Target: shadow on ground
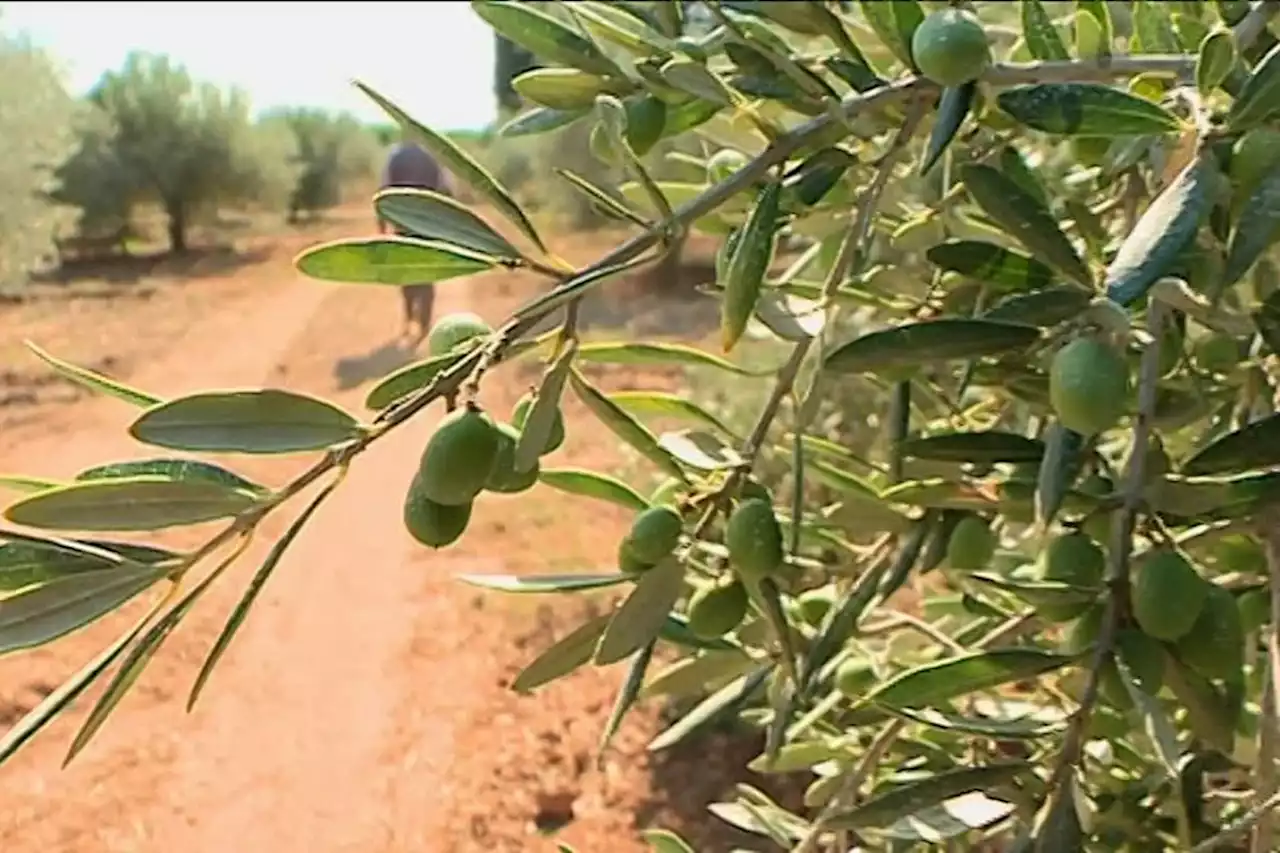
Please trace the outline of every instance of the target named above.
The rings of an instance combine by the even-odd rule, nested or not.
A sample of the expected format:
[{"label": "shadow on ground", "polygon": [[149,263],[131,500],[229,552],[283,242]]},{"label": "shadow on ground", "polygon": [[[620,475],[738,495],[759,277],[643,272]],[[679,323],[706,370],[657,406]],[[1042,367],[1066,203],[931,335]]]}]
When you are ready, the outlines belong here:
[{"label": "shadow on ground", "polygon": [[394,340],[382,344],[365,354],[337,359],[334,365],[333,374],[339,390],[348,390],[371,380],[380,379],[418,359],[419,355],[415,349],[406,346],[400,341]]},{"label": "shadow on ground", "polygon": [[[122,287],[132,286],[153,278],[194,279],[229,275],[244,267],[261,262],[271,255],[273,247],[268,242],[250,248],[227,245],[193,248],[181,254],[173,254],[166,251],[141,254],[67,259],[58,269],[32,279],[37,286],[65,285],[90,281],[98,281]],[[98,292],[76,288],[75,298],[114,298],[117,294],[108,288]]]}]

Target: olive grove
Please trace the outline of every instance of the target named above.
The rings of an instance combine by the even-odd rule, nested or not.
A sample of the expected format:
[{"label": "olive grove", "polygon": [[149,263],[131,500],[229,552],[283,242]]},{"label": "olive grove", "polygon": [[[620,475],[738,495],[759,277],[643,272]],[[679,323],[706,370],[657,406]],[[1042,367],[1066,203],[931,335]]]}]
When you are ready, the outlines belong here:
[{"label": "olive grove", "polygon": [[[314,465],[291,483],[260,485],[213,460],[106,461],[67,483],[14,476],[0,551],[0,652],[48,643],[150,590],[163,589],[149,614],[0,738],[3,761],[94,683],[106,684],[69,748],[75,756],[264,516],[286,508],[294,516],[197,672],[188,701],[194,703],[295,536],[367,447],[431,407],[443,410],[404,498],[404,528],[425,548],[447,548],[466,534],[473,504],[539,487],[610,502],[635,513],[613,565],[568,575],[462,579],[499,592],[547,596],[613,588],[619,603],[533,655],[512,686],[526,693],[587,666],[624,666],[626,675],[602,735],[602,750],[638,697],[692,690],[695,703],[648,746],[664,751],[731,717],[761,733],[757,772],[809,774],[803,809],[791,810],[746,785],[712,814],[783,850],[1274,851],[1280,844],[1280,412],[1280,305],[1274,244],[1280,236],[1280,44],[1269,28],[1276,2],[702,3],[707,27],[688,32],[683,3],[470,3],[477,16],[540,63],[511,82],[529,107],[501,128],[503,138],[586,133],[589,154],[627,181],[616,194],[576,174],[562,176],[633,233],[594,264],[573,268],[498,178],[455,144],[361,83],[362,90],[487,205],[482,211],[418,189],[379,193],[378,211],[414,236],[351,237],[304,251],[297,269],[318,280],[388,288],[506,268],[541,273],[552,285],[492,328],[470,316],[441,317],[428,337],[428,357],[377,382],[363,418],[322,399],[273,388],[163,398],[47,357],[60,373],[138,409],[129,434],[160,452],[316,454]],[[628,271],[661,261],[693,229],[717,236],[718,330],[706,344],[579,339],[578,305]],[[713,373],[760,409],[746,425],[691,399],[606,393],[584,366],[658,360]],[[655,491],[604,473],[555,466],[555,452],[574,430],[560,406],[571,395],[664,480]],[[487,376],[518,359],[543,365],[540,385],[511,412],[486,411],[475,399]],[[117,537],[219,519],[226,523],[203,547],[183,554]],[[644,153],[674,139],[698,140],[675,159],[701,169],[678,180],[654,176]],[[780,356],[764,370],[742,364],[745,341],[768,335]],[[692,849],[662,827],[643,828],[655,851]],[[655,410],[689,427],[655,434],[646,420]],[[783,238],[806,246],[783,264]]]}]

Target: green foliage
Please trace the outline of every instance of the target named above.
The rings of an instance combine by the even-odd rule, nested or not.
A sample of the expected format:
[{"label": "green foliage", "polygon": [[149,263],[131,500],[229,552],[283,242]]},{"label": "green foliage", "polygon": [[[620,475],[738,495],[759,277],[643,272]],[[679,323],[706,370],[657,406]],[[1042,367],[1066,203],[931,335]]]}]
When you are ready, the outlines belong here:
[{"label": "green foliage", "polygon": [[49,196],[58,188],[56,172],[61,163],[76,150],[71,124],[76,104],[66,91],[53,64],[45,54],[22,41],[0,34],[0,73],[10,89],[0,102],[0,136],[5,139],[5,155],[0,166],[0,196],[5,200],[0,215],[0,291],[12,291],[24,284],[29,273],[51,266],[56,257],[55,238],[65,231],[74,214]]},{"label": "green foliage", "polygon": [[[247,97],[237,90],[223,92],[214,85],[193,80],[185,69],[163,56],[136,53],[129,56],[120,70],[106,73],[88,97],[109,119],[113,128],[109,164],[117,172],[109,189],[123,191],[127,209],[144,202],[160,206],[167,216],[170,247],[178,252],[186,248],[189,226],[216,213],[219,204],[231,203],[281,209],[297,186],[299,167],[295,161],[298,144],[290,130],[271,124],[260,127],[253,122]],[[104,179],[94,170],[87,170],[87,186],[68,185],[71,197],[92,200],[90,207],[97,207]]]},{"label": "green foliage", "polygon": [[311,108],[285,108],[265,113],[258,121],[259,130],[274,135],[291,136],[295,139],[297,164],[302,169],[288,198],[288,216],[294,222],[304,214],[311,215],[335,206],[341,202],[343,190],[356,179],[370,177],[376,174],[383,145],[375,135],[350,116]]},{"label": "green foliage", "polygon": [[[165,458],[100,465],[63,484],[20,475],[2,481],[22,492],[4,516],[45,533],[0,532],[0,650],[50,643],[146,591],[205,572],[180,601],[161,599],[148,618],[50,696],[0,740],[3,761],[113,666],[114,676],[71,748],[86,744],[170,629],[229,563],[206,570],[205,558],[320,481],[326,483],[259,571],[269,575],[298,528],[364,449],[441,399],[449,413],[427,444],[405,504],[405,526],[425,548],[447,547],[466,535],[471,506],[497,493],[545,487],[629,508],[636,520],[605,573],[462,579],[502,593],[534,595],[617,588],[623,601],[534,655],[512,686],[523,693],[592,665],[628,664],[601,749],[636,702],[654,693],[694,703],[648,747],[665,751],[731,716],[763,732],[765,745],[752,770],[812,774],[802,809],[792,811],[743,785],[712,814],[784,850],[933,848],[1074,851],[1212,850],[1250,833],[1254,850],[1272,849],[1274,711],[1265,649],[1275,627],[1258,599],[1280,595],[1274,515],[1280,497],[1275,199],[1257,163],[1232,163],[1243,133],[1274,127],[1277,55],[1268,4],[972,3],[992,56],[976,80],[944,90],[913,71],[913,36],[940,4],[709,4],[707,29],[692,35],[693,8],[677,4],[520,4],[475,1],[479,16],[554,72],[520,88],[543,99],[498,134],[574,151],[572,189],[635,232],[618,250],[578,270],[548,253],[524,197],[482,148],[465,150],[362,84],[360,88],[521,233],[518,245],[477,216],[426,192],[379,195],[378,207],[414,237],[340,240],[302,253],[297,266],[311,278],[393,286],[510,267],[546,275],[553,284],[491,329],[476,324],[372,389],[368,422],[318,399],[282,391],[203,393],[166,401],[36,352],[65,376],[139,408],[129,434],[168,452],[324,453],[298,480],[268,488],[214,463]],[[579,341],[576,305],[624,272],[674,251],[689,228],[720,238],[716,283],[706,290],[725,307],[709,351],[684,342]],[[560,412],[569,393],[662,485],[551,464],[569,424]],[[602,390],[580,368],[587,364],[664,363],[689,369],[698,395]],[[208,545],[184,556],[70,533],[153,530],[228,518]],[[536,391],[505,421],[475,401],[488,374],[526,358],[543,365]],[[192,701],[256,599],[254,583],[197,678]],[[646,833],[655,851],[689,849],[669,832]],[[802,249],[784,268],[769,262],[787,239]],[[688,419],[688,427],[655,433],[656,417]],[[660,645],[679,659],[655,673]]]}]

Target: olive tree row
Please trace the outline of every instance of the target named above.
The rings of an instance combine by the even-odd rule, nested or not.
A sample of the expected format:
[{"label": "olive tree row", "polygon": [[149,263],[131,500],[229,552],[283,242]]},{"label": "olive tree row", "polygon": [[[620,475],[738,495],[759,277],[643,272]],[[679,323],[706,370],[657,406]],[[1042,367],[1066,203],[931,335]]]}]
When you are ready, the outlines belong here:
[{"label": "olive tree row", "polygon": [[[610,565],[553,577],[465,576],[466,583],[517,595],[620,591],[616,607],[573,628],[532,658],[512,686],[527,693],[586,666],[624,665],[626,674],[601,738],[602,750],[638,700],[676,696],[696,702],[649,745],[668,750],[730,716],[758,729],[765,744],[753,770],[810,774],[803,808],[791,810],[745,785],[713,815],[795,853],[940,847],[1010,851],[1275,850],[1280,795],[1280,589],[1277,239],[1280,235],[1280,42],[1268,28],[1275,2],[702,3],[715,26],[697,37],[684,32],[684,4],[572,2],[549,11],[525,3],[472,0],[479,18],[540,61],[511,87],[537,105],[503,126],[506,137],[589,127],[590,153],[630,175],[618,194],[577,175],[564,178],[635,232],[607,255],[579,269],[565,262],[505,186],[456,145],[363,84],[359,87],[511,226],[512,237],[455,200],[417,189],[379,193],[377,209],[411,236],[343,239],[304,251],[297,268],[314,279],[393,287],[513,268],[544,274],[552,285],[492,328],[470,315],[439,318],[425,358],[382,379],[367,394],[367,420],[318,398],[280,389],[201,392],[166,400],[36,352],[61,374],[139,408],[129,434],[161,452],[320,454],[310,469],[288,484],[258,484],[219,462],[166,457],[101,464],[66,482],[13,475],[0,556],[0,651],[46,644],[159,586],[150,612],[0,738],[3,761],[101,678],[107,682],[71,744],[69,760],[86,745],[177,624],[235,559],[265,516],[306,497],[192,679],[193,704],[291,543],[365,449],[432,406],[445,409],[404,495],[403,526],[425,549],[447,548],[466,534],[473,505],[543,488],[623,506],[635,516]],[[578,305],[627,271],[659,261],[693,228],[720,237],[716,280],[704,289],[720,308],[720,329],[711,345],[579,339]],[[764,400],[747,426],[686,396],[598,387],[588,366],[657,360],[717,372],[743,397]],[[560,408],[570,394],[665,481],[653,492],[612,475],[554,463],[574,434]],[[713,150],[698,181],[655,180],[641,156],[658,141],[692,134]],[[519,359],[543,364],[539,386],[508,413],[485,410],[476,397],[488,375]],[[823,408],[854,386],[877,400],[857,425],[879,439],[853,448],[832,438]],[[203,546],[183,553],[117,535],[223,520]],[[764,371],[742,363],[743,340],[770,337],[781,356]],[[693,849],[668,831],[645,829],[657,851]],[[775,264],[783,236],[810,244],[790,265]],[[689,427],[655,434],[652,417],[687,419]]]}]

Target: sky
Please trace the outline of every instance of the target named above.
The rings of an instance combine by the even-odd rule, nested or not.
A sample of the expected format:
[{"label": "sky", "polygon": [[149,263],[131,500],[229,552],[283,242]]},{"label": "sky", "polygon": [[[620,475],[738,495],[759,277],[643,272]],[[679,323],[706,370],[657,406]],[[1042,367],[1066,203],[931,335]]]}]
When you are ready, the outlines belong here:
[{"label": "sky", "polygon": [[49,49],[66,70],[68,85],[77,95],[88,91],[104,71],[120,67],[130,50],[164,53],[186,66],[194,77],[223,85],[237,85],[248,91],[257,109],[294,105],[346,110],[367,121],[387,121],[385,115],[349,83],[354,78],[362,80],[427,125],[440,130],[481,129],[495,120],[492,33],[465,2],[273,2],[203,2],[155,0],[148,2],[11,2],[0,3],[0,21],[7,32],[24,31],[33,42]]}]

